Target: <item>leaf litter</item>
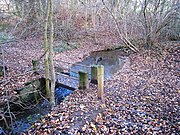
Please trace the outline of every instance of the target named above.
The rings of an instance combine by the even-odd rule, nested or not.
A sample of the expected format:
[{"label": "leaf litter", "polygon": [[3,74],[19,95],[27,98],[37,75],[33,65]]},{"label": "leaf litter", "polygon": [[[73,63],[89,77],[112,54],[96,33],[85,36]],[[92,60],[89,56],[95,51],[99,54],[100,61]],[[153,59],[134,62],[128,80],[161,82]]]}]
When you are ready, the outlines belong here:
[{"label": "leaf litter", "polygon": [[177,43],[173,50],[167,48],[167,51],[160,60],[156,58],[148,56],[144,57],[144,54],[132,54],[126,62],[122,69],[111,78],[113,79],[105,81],[105,98],[104,103],[97,98],[97,86],[92,84],[91,84],[89,89],[85,90],[77,90],[72,93],[62,102],[53,109],[52,112],[34,124],[32,128],[27,132],[30,134],[78,134],[76,135],[85,134],[102,134],[106,135],[125,134],[171,134],[178,135],[180,131],[180,102],[179,98],[180,94],[179,88],[180,84],[179,77],[179,56],[180,58],[179,44]]}]

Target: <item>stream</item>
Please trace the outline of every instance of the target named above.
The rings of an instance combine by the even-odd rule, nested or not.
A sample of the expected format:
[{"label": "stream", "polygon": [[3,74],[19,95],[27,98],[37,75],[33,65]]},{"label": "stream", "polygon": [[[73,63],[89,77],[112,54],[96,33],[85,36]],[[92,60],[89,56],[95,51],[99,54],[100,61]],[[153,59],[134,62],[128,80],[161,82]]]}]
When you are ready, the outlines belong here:
[{"label": "stream", "polygon": [[[25,110],[22,114],[19,114],[16,118],[14,122],[13,120],[13,124],[10,125],[11,129],[10,130],[6,129],[4,130],[5,134],[19,134],[23,132],[26,132],[31,126],[35,122],[40,119],[45,115],[49,113],[51,111],[51,107],[48,101],[47,100],[43,100],[33,108],[29,110]],[[66,96],[67,96],[74,91],[72,89],[68,89],[63,87],[57,87],[55,90],[55,94],[56,104],[58,104],[64,100]],[[0,135],[3,134],[3,130],[0,126]]]},{"label": "stream", "polygon": [[[123,56],[122,52],[119,50],[115,50],[111,51],[102,51],[92,52],[89,57],[85,58],[83,61],[76,63],[72,66],[71,65],[70,71],[70,75],[76,77],[78,77],[78,74],[73,72],[74,71],[84,71],[88,72],[89,76],[90,79],[91,77],[91,69],[87,67],[93,65],[103,65],[104,67],[104,79],[111,79],[112,75],[122,68],[124,64],[127,57],[128,56]],[[81,65],[85,65],[86,66],[81,66]]]},{"label": "stream", "polygon": [[[114,73],[115,73],[122,68],[125,62],[125,59],[128,57],[122,56],[121,51],[117,50],[113,50],[115,51],[103,51],[95,52],[91,53],[89,57],[85,58],[83,61],[76,63],[75,64],[71,66],[70,71],[68,74],[71,76],[78,78],[78,74],[73,72],[76,71],[84,71],[88,72],[89,76],[89,80],[91,77],[91,69],[86,67],[86,66],[97,65],[103,65],[105,70],[104,75],[105,79],[110,79]],[[4,130],[5,133],[8,134],[19,134],[23,132],[26,132],[31,126],[35,122],[40,119],[51,111],[51,108],[48,101],[47,100],[43,100],[33,108],[31,110],[27,110],[23,113],[17,116],[16,119],[11,126],[11,130]],[[63,101],[66,96],[67,96],[74,91],[73,90],[77,89],[77,87],[73,87],[76,89],[71,89],[71,85],[70,84],[76,83],[77,86],[77,80],[72,83],[70,83],[66,84],[63,86],[56,87],[55,92],[56,104],[58,104]],[[0,126],[0,135],[3,134],[3,129]],[[84,66],[79,66],[79,64],[82,65],[86,65]],[[66,85],[68,86],[66,87],[65,85]]]}]

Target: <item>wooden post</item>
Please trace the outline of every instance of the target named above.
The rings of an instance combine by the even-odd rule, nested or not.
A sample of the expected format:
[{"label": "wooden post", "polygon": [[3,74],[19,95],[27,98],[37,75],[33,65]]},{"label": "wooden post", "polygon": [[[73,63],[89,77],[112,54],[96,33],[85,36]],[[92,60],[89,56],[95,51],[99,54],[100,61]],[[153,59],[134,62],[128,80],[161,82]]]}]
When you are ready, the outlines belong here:
[{"label": "wooden post", "polygon": [[5,61],[4,50],[4,46],[2,44],[1,49],[2,57],[2,61],[3,71],[2,69],[3,73],[1,73],[5,76],[3,77],[6,78],[6,71],[7,69],[5,65]]},{"label": "wooden post", "polygon": [[88,77],[88,73],[80,71],[79,72],[79,89],[84,89],[82,90],[89,88]]},{"label": "wooden post", "polygon": [[36,60],[32,60],[33,72],[36,73],[37,73],[37,71],[38,61]]},{"label": "wooden post", "polygon": [[99,65],[97,68],[97,73],[98,77],[97,75],[98,83],[98,99],[99,97],[102,101],[104,98],[104,66],[103,65]]},{"label": "wooden post", "polygon": [[91,68],[91,83],[97,84],[97,65],[93,65]]}]

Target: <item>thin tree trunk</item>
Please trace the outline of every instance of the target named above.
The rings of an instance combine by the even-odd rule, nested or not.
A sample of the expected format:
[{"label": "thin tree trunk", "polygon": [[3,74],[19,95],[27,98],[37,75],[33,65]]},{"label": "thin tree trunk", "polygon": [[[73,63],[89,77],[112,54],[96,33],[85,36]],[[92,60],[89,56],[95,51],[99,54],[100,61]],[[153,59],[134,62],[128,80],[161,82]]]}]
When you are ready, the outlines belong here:
[{"label": "thin tree trunk", "polygon": [[88,22],[88,1],[86,0],[85,3],[85,29],[87,32]]},{"label": "thin tree trunk", "polygon": [[48,23],[49,9],[49,4],[50,6],[49,2],[47,2],[46,9],[46,13],[44,17],[44,51],[46,52],[45,55],[44,62],[45,60],[45,73],[46,87],[46,97],[49,98],[50,98],[50,88],[49,84],[50,80],[49,75],[49,63],[48,59],[49,53],[49,48],[47,44],[48,43],[47,36],[47,29]]},{"label": "thin tree trunk", "polygon": [[148,3],[147,4],[147,0],[145,0],[144,3],[145,4],[144,7],[143,12],[144,20],[145,28],[146,42],[146,49],[150,49],[151,44],[151,40],[150,35],[148,24],[147,16],[146,12]]},{"label": "thin tree trunk", "polygon": [[92,3],[91,8],[92,6],[92,20],[94,31],[94,37],[95,43],[97,43],[97,39],[96,28],[96,4],[95,7]]},{"label": "thin tree trunk", "polygon": [[50,9],[49,16],[50,32],[50,42],[49,46],[50,44],[49,48],[50,46],[49,50],[50,48],[49,53],[49,62],[50,66],[51,82],[51,91],[50,102],[52,105],[53,107],[55,104],[55,96],[54,98],[55,90],[55,72],[53,58],[53,36],[54,32],[53,23],[53,0],[50,0]]}]

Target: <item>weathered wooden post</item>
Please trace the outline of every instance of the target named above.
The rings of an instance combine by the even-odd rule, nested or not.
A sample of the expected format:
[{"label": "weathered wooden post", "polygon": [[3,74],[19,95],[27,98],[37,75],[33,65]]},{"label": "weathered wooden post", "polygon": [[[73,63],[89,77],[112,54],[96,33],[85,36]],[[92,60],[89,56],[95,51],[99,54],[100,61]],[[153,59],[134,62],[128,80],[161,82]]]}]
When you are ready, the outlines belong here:
[{"label": "weathered wooden post", "polygon": [[[6,78],[6,73],[7,67],[5,66],[5,62],[4,49],[3,45],[2,44],[1,48],[2,62],[2,69],[0,69],[0,76],[4,75],[4,78]],[[1,63],[0,62],[0,64],[1,64]],[[0,68],[1,68],[1,67],[0,66]]]},{"label": "weathered wooden post", "polygon": [[89,88],[88,75],[88,73],[80,71],[79,72],[79,89],[84,89],[82,90]]},{"label": "weathered wooden post", "polygon": [[103,65],[99,65],[97,68],[97,72],[98,86],[98,99],[99,97],[102,101],[104,98],[104,66]]},{"label": "weathered wooden post", "polygon": [[33,72],[36,73],[37,73],[37,71],[38,61],[36,60],[32,60]]},{"label": "weathered wooden post", "polygon": [[97,65],[93,65],[91,68],[91,83],[97,84],[97,68],[98,66]]}]

